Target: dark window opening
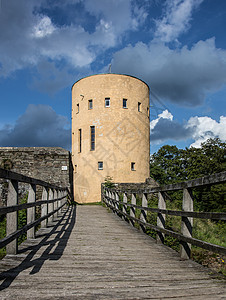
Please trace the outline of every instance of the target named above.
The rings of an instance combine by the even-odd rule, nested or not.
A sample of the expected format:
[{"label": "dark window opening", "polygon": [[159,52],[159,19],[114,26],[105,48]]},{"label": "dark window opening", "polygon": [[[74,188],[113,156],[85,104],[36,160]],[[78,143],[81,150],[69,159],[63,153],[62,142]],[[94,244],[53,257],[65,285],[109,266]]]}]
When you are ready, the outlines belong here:
[{"label": "dark window opening", "polygon": [[123,101],[123,108],[127,108],[127,99],[124,98]]},{"label": "dark window opening", "polygon": [[135,162],[131,162],[131,170],[134,171],[135,171]]},{"label": "dark window opening", "polygon": [[77,104],[77,113],[79,113],[79,104]]},{"label": "dark window opening", "polygon": [[99,161],[98,164],[98,170],[103,170],[103,161]]},{"label": "dark window opening", "polygon": [[88,108],[89,110],[93,109],[93,100],[89,100],[88,103]]},{"label": "dark window opening", "polygon": [[110,98],[105,98],[105,107],[110,107]]},{"label": "dark window opening", "polygon": [[95,126],[90,126],[90,149],[91,151],[95,150]]},{"label": "dark window opening", "polygon": [[141,104],[142,103],[138,102],[138,112],[141,112]]},{"label": "dark window opening", "polygon": [[82,129],[79,129],[78,132],[78,152],[80,153],[82,150]]}]

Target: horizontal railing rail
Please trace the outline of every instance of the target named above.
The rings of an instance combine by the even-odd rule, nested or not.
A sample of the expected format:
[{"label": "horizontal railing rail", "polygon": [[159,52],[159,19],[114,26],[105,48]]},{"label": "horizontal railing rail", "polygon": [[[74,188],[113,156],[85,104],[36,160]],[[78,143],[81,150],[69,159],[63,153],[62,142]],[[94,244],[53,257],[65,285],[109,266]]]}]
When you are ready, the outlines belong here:
[{"label": "horizontal railing rail", "polygon": [[[226,172],[212,175],[185,182],[151,188],[135,189],[128,189],[124,187],[117,188],[117,183],[114,188],[108,188],[102,183],[102,201],[117,214],[134,226],[135,222],[140,225],[141,228],[145,233],[147,228],[154,230],[157,234],[157,243],[164,243],[165,234],[177,239],[180,243],[180,252],[181,258],[186,259],[190,258],[191,252],[191,244],[205,249],[214,252],[226,255],[226,248],[221,246],[209,243],[192,237],[193,222],[193,218],[220,220],[226,220],[226,213],[216,212],[193,212],[193,204],[192,189],[198,187],[223,183],[226,181]],[[174,210],[166,209],[166,192],[177,190],[183,190],[182,210]],[[181,216],[181,233],[172,230],[166,229],[165,223],[166,215]],[[148,195],[158,193],[158,208],[148,207]],[[151,224],[147,222],[147,212],[157,213],[157,225]],[[142,205],[137,205],[137,200],[136,195],[142,195]],[[136,218],[135,211],[140,210],[140,218]],[[131,195],[131,203],[128,203],[128,195]],[[120,195],[123,196],[123,201],[118,200]]]},{"label": "horizontal railing rail", "polygon": [[[48,223],[53,221],[58,215],[62,209],[71,199],[69,191],[67,187],[60,187],[41,180],[30,177],[0,168],[0,177],[8,182],[7,206],[0,208],[0,215],[6,215],[6,237],[0,240],[0,248],[7,246],[6,247],[6,254],[16,254],[18,250],[18,237],[27,232],[27,238],[35,238],[35,226],[41,223],[41,227],[46,227]],[[29,186],[27,203],[19,204],[19,183],[28,184]],[[18,211],[26,209],[27,215],[27,224],[22,227],[23,228],[18,229]],[[36,188],[38,186],[42,187],[42,199],[38,201],[37,197]],[[35,207],[40,206],[40,217],[36,219],[36,212]]]}]

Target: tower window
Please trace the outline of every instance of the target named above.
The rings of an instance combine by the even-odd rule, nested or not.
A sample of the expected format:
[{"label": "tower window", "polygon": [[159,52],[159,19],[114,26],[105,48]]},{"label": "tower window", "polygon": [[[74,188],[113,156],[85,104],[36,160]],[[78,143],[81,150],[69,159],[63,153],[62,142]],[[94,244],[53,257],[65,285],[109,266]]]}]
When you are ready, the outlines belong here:
[{"label": "tower window", "polygon": [[90,150],[93,151],[95,150],[95,126],[90,126]]},{"label": "tower window", "polygon": [[124,98],[123,101],[123,108],[127,108],[127,99]]},{"label": "tower window", "polygon": [[79,104],[77,104],[77,113],[79,113]]},{"label": "tower window", "polygon": [[82,150],[82,129],[79,129],[78,132],[78,152],[80,153]]},{"label": "tower window", "polygon": [[77,165],[74,165],[74,173],[77,173]]},{"label": "tower window", "polygon": [[103,161],[99,161],[98,164],[98,170],[103,170]]},{"label": "tower window", "polygon": [[110,98],[105,98],[105,107],[110,107]]},{"label": "tower window", "polygon": [[93,109],[93,100],[92,99],[88,101],[88,108],[89,110]]},{"label": "tower window", "polygon": [[141,104],[142,103],[138,102],[138,112],[141,112]]},{"label": "tower window", "polygon": [[149,118],[149,108],[147,106],[147,115]]},{"label": "tower window", "polygon": [[135,162],[131,162],[131,171],[135,171]]}]

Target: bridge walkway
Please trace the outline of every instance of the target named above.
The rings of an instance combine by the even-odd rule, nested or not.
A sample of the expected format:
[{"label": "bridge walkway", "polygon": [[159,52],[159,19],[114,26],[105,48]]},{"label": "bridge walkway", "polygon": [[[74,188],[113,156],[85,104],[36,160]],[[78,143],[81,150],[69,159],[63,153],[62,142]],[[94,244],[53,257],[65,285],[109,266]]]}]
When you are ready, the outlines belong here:
[{"label": "bridge walkway", "polygon": [[62,213],[60,217],[47,227],[39,230],[36,239],[26,241],[20,246],[18,255],[12,256],[6,256],[0,263],[0,299],[141,299],[225,299],[226,289],[224,280],[211,277],[208,270],[192,261],[181,261],[178,254],[172,250],[164,246],[156,244],[154,240],[137,230],[106,209],[100,206],[85,206],[70,207]]}]

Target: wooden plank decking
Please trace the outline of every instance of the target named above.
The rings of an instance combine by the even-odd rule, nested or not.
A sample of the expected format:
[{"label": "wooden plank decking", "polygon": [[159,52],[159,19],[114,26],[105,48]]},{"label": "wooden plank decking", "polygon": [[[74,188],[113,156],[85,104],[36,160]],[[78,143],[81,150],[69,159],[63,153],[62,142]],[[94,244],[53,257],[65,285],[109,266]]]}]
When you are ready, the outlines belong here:
[{"label": "wooden plank decking", "polygon": [[136,230],[103,207],[99,206],[77,206],[77,209],[71,208],[64,212],[60,218],[47,228],[39,230],[38,239],[25,241],[20,248],[19,254],[15,256],[8,256],[0,262],[0,299],[127,299],[226,299],[226,288],[225,281],[210,276],[208,270],[191,261],[181,261],[178,254],[162,245],[157,245],[154,240]]}]

